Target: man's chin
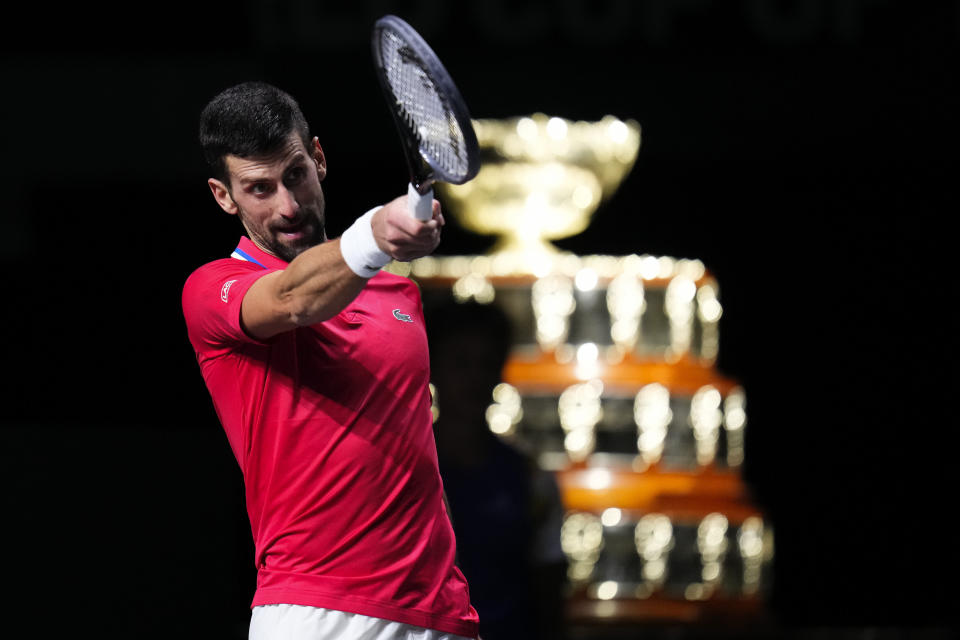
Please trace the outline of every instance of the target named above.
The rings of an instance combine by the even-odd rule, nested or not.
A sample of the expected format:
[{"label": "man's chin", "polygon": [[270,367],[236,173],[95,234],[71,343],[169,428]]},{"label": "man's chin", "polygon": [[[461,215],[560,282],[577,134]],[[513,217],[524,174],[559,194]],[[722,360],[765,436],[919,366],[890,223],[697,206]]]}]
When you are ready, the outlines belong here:
[{"label": "man's chin", "polygon": [[285,261],[289,262],[302,253],[307,250],[322,243],[324,239],[323,235],[314,234],[291,238],[277,238],[272,244],[271,249],[274,254]]}]

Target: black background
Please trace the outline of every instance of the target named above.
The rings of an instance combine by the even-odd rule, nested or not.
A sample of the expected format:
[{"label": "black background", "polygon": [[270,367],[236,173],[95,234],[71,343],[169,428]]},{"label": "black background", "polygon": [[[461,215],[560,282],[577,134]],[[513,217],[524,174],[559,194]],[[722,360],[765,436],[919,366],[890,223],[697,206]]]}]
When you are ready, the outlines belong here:
[{"label": "black background", "polygon": [[[954,215],[960,2],[912,3],[887,0],[511,2],[366,1],[343,5],[315,0],[249,0],[228,5],[169,3],[123,12],[90,6],[22,8],[3,43],[2,158],[3,383],[1,400],[5,579],[22,611],[51,604],[63,613],[34,618],[39,632],[92,624],[107,637],[137,631],[141,635],[243,635],[253,579],[240,476],[212,411],[184,331],[178,295],[194,267],[231,251],[241,229],[210,198],[196,140],[197,115],[206,101],[225,86],[250,78],[271,81],[296,95],[327,152],[328,231],[337,236],[356,215],[406,189],[405,161],[369,61],[368,30],[379,15],[396,12],[420,30],[451,71],[475,118],[507,117],[538,112],[574,119],[633,118],[643,126],[643,143],[635,167],[586,232],[556,244],[582,254],[648,254],[701,259],[719,280],[723,307],[719,369],[746,387],[749,419],[745,478],[777,531],[776,577],[770,607],[787,627],[944,626],[954,621],[956,448]],[[440,254],[480,254],[491,244],[450,221]]]}]

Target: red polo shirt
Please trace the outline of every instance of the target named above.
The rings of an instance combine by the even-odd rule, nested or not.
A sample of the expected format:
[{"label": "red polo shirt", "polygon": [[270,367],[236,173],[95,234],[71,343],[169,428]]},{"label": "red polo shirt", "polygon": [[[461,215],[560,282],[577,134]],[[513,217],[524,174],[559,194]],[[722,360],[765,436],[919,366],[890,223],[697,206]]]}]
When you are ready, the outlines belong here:
[{"label": "red polo shirt", "polygon": [[372,616],[471,637],[477,634],[477,614],[470,604],[466,580],[454,565],[455,539],[443,502],[430,410],[428,351],[419,291],[409,279],[382,272],[370,279],[360,295],[333,319],[258,342],[240,328],[240,301],[255,280],[273,270],[282,270],[286,263],[258,249],[249,239],[243,237],[233,256],[203,265],[188,278],[183,291],[183,307],[189,337],[216,410],[244,476],[247,508],[255,544],[258,584],[252,605],[283,603],[323,607]]}]

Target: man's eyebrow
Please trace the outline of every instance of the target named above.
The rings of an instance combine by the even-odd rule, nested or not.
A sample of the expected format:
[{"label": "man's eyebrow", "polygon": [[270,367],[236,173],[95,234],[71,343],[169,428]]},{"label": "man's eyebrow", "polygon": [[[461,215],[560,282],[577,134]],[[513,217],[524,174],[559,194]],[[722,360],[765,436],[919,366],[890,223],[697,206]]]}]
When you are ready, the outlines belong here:
[{"label": "man's eyebrow", "polygon": [[299,164],[304,163],[309,157],[309,156],[298,150],[291,156],[290,160],[285,167],[290,167]]},{"label": "man's eyebrow", "polygon": [[[292,154],[283,169],[284,173],[291,168],[305,163],[308,158],[306,154],[299,150],[298,150]],[[246,185],[255,184],[259,182],[270,181],[269,177],[261,175],[256,175],[248,177],[238,177],[237,182],[241,185]]]}]

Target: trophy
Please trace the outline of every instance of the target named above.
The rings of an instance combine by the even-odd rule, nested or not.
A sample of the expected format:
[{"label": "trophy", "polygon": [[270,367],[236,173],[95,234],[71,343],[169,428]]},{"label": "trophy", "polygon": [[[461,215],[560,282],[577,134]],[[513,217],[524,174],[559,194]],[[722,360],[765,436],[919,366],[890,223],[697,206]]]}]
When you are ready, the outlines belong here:
[{"label": "trophy", "polygon": [[462,226],[476,233],[500,237],[490,252],[517,271],[536,269],[558,251],[549,241],[578,234],[587,228],[591,217],[600,204],[611,196],[634,165],[640,145],[641,131],[638,123],[607,116],[596,122],[575,121],[538,114],[505,120],[475,120],[474,125],[484,158],[481,170],[473,180],[462,185],[442,185],[439,190]]},{"label": "trophy", "polygon": [[[578,255],[558,250],[550,241],[582,233],[599,207],[614,194],[633,167],[640,147],[641,126],[609,115],[591,123],[538,114],[507,119],[473,121],[484,160],[477,178],[460,186],[436,184],[446,211],[468,230],[498,238],[486,255],[425,257],[406,264],[394,263],[388,269],[419,282],[428,319],[432,303],[450,299],[499,305],[513,323],[513,347],[485,417],[491,431],[529,454],[543,470],[555,474],[565,513],[559,540],[568,560],[570,589],[566,615],[573,622],[709,619],[712,614],[758,617],[774,554],[772,530],[741,482],[747,402],[742,386],[713,368],[719,347],[718,321],[722,313],[717,282],[700,260],[646,255]],[[434,411],[442,413],[443,381],[434,381],[440,402]]]}]

